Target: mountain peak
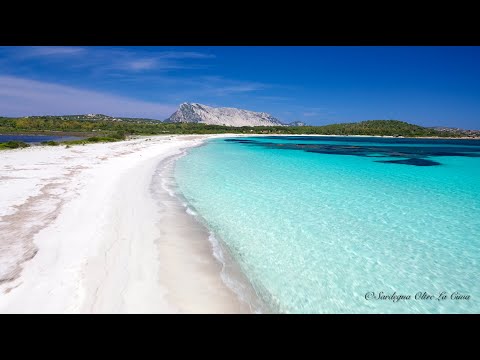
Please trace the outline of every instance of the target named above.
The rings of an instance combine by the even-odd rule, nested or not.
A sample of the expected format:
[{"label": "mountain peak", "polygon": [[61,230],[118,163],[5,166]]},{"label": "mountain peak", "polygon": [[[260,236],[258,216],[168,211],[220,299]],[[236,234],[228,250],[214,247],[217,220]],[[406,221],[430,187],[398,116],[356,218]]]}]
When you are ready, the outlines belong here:
[{"label": "mountain peak", "polygon": [[267,113],[261,112],[256,112],[234,108],[221,107],[217,108],[197,103],[187,103],[185,102],[180,105],[179,109],[166,120],[166,122],[179,122],[202,123],[212,125],[221,125],[238,127],[243,126],[287,126],[280,121]]},{"label": "mountain peak", "polygon": [[306,123],[305,123],[301,121],[294,121],[288,124],[290,126],[306,126]]}]

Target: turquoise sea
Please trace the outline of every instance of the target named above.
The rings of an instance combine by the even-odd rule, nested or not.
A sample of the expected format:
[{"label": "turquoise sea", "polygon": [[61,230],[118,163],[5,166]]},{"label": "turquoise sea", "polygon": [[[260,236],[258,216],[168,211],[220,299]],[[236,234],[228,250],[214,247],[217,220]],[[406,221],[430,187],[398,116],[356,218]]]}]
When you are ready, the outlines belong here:
[{"label": "turquoise sea", "polygon": [[212,139],[202,146],[190,150],[176,162],[175,175],[178,189],[198,218],[228,250],[252,284],[261,300],[265,302],[272,312],[299,313],[480,313],[480,140],[423,140],[394,138],[275,136]]}]

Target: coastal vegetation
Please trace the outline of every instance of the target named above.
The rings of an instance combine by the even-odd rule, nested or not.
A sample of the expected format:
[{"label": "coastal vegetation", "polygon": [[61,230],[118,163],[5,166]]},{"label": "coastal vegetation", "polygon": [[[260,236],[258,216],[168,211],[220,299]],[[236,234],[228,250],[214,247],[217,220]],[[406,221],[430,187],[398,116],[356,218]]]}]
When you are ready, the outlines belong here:
[{"label": "coastal vegetation", "polygon": [[45,141],[40,143],[43,145],[50,146],[56,146],[61,145],[58,142],[54,141]]},{"label": "coastal vegetation", "polygon": [[27,143],[19,141],[7,141],[9,142],[0,143],[0,150],[23,148],[30,146]]},{"label": "coastal vegetation", "polygon": [[69,145],[81,145],[91,143],[97,143],[114,142],[122,140],[125,140],[126,136],[124,132],[117,132],[110,134],[107,136],[97,136],[76,140],[71,140],[62,142],[62,144]]},{"label": "coastal vegetation", "polygon": [[[62,144],[69,147],[72,145],[83,145],[93,143],[97,143],[114,142],[118,141],[125,140],[126,135],[123,131],[111,132],[108,136],[100,136],[88,137],[81,139],[75,140],[71,140],[59,142],[50,140],[41,142],[40,144],[46,146],[58,146]],[[0,150],[16,149],[21,148],[29,147],[29,144],[21,141],[7,141],[9,142],[0,143]],[[25,131],[22,131],[23,134]]]},{"label": "coastal vegetation", "polygon": [[223,133],[260,134],[284,134],[353,135],[397,136],[410,137],[461,137],[462,133],[452,133],[424,127],[397,120],[371,120],[354,123],[343,123],[320,126],[274,126],[236,127],[216,125],[208,125],[200,123],[170,123],[147,119],[117,119],[104,116],[98,119],[93,119],[86,116],[74,115],[76,116],[41,116],[17,118],[0,118],[0,133],[6,133],[65,134],[84,135],[85,139],[68,142],[74,144],[96,142],[116,141],[124,139],[128,135],[192,134],[219,134]]},{"label": "coastal vegetation", "polygon": [[357,123],[346,123],[334,124],[317,127],[308,126],[302,127],[305,134],[316,134],[318,133],[330,135],[366,135],[389,136],[420,137],[429,137],[433,136],[444,137],[450,137],[452,134],[443,132],[430,128],[420,126],[397,120],[370,120]]}]

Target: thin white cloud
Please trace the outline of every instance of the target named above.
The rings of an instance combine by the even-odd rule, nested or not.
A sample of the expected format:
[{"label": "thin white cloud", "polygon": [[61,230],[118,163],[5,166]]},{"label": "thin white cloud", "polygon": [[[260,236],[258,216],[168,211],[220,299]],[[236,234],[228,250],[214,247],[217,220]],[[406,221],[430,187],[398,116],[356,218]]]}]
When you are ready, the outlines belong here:
[{"label": "thin white cloud", "polygon": [[217,96],[226,96],[234,94],[253,92],[266,89],[270,86],[264,83],[245,81],[241,81],[226,79],[220,76],[203,76],[198,81],[200,86],[204,89],[203,92],[209,94]]},{"label": "thin white cloud", "polygon": [[312,112],[305,112],[304,111],[303,116],[308,117],[316,116],[319,115],[318,112],[310,111]]},{"label": "thin white cloud", "polygon": [[192,69],[205,67],[202,60],[216,58],[213,54],[183,51],[162,51],[162,48],[152,48],[148,51],[136,48],[104,47],[100,48],[90,47],[58,46],[27,46],[25,47],[0,47],[0,59],[5,66],[15,67],[22,61],[29,61],[33,59],[45,62],[55,61],[60,67],[76,69],[81,68],[90,69],[92,73],[108,75],[114,72],[123,71],[124,73],[133,72],[138,73],[153,70]]},{"label": "thin white cloud", "polygon": [[250,83],[247,83],[243,84],[233,85],[215,88],[212,92],[217,95],[223,96],[226,95],[230,95],[236,93],[242,93],[251,92],[264,89],[266,87],[262,84]]},{"label": "thin white cloud", "polygon": [[158,63],[155,59],[137,59],[139,60],[128,61],[120,65],[123,67],[123,68],[134,71],[148,70],[153,69],[157,67]]},{"label": "thin white cloud", "polygon": [[161,52],[148,54],[148,57],[140,57],[143,55],[130,51],[113,51],[112,53],[104,52],[97,55],[105,60],[105,70],[112,69],[124,70],[134,72],[140,72],[152,70],[192,69],[201,68],[203,67],[197,63],[187,62],[187,60],[194,60],[215,58],[213,55],[193,52]]},{"label": "thin white cloud", "polygon": [[19,48],[19,54],[23,57],[37,57],[66,56],[74,56],[81,55],[86,53],[86,49],[82,47],[55,46],[33,46],[31,47],[25,47]]},{"label": "thin white cloud", "polygon": [[165,119],[177,109],[175,105],[166,104],[143,101],[121,96],[71,87],[67,86],[10,76],[0,76],[0,116],[53,115],[96,113],[101,113],[114,116],[141,117],[160,119]]},{"label": "thin white cloud", "polygon": [[187,52],[173,51],[169,51],[167,52],[162,52],[158,53],[158,57],[162,58],[179,59],[202,59],[215,58],[215,55],[211,54],[195,52]]},{"label": "thin white cloud", "polygon": [[292,99],[291,98],[283,96],[258,96],[257,99],[262,100],[263,100],[275,103],[281,103],[288,102]]}]

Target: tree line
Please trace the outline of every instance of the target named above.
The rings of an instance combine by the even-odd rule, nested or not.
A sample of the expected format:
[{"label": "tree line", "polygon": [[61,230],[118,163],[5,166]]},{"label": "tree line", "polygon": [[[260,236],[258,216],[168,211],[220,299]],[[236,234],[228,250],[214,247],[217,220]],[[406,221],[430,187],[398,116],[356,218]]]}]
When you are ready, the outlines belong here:
[{"label": "tree line", "polygon": [[396,120],[371,120],[354,123],[343,123],[320,126],[275,126],[235,127],[216,125],[209,125],[197,123],[171,123],[147,121],[122,121],[100,120],[73,120],[47,116],[45,117],[0,118],[0,133],[39,133],[58,132],[91,134],[96,132],[101,136],[109,136],[113,134],[136,135],[181,134],[219,134],[223,133],[264,134],[287,134],[360,135],[398,136],[411,137],[424,137],[433,136],[444,137],[461,136],[461,135],[444,132]]}]

